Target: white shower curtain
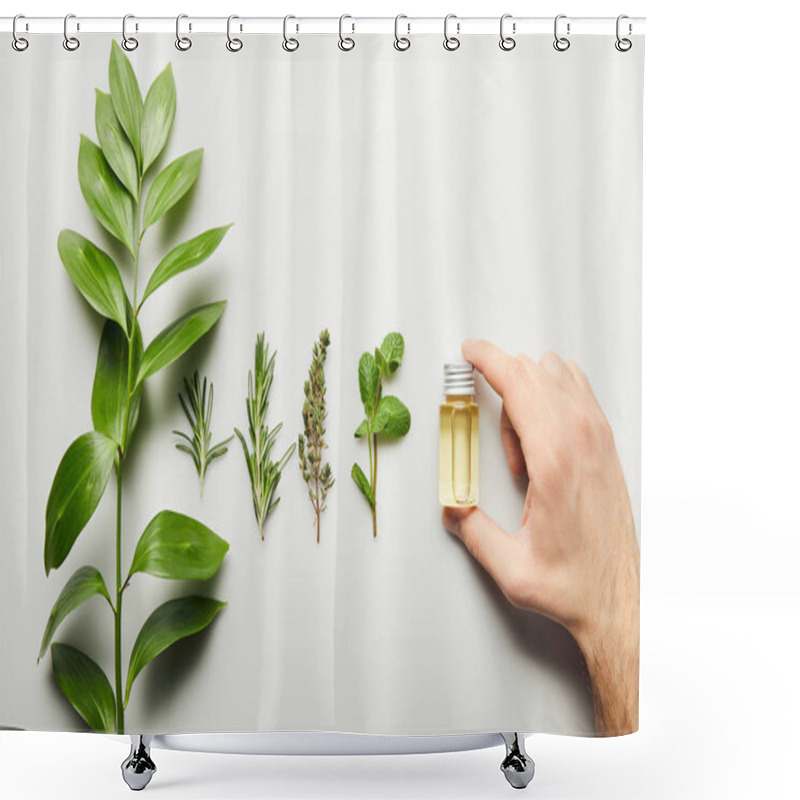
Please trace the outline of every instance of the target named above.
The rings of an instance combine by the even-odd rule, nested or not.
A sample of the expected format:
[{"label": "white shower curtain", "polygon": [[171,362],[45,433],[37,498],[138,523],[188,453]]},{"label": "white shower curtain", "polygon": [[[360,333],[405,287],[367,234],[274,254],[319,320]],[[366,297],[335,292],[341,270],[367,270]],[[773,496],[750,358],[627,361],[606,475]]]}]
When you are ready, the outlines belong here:
[{"label": "white shower curtain", "polygon": [[[213,577],[169,580],[141,572],[125,588],[120,633],[123,691],[137,633],[156,606],[189,594],[224,601],[210,625],[147,662],[130,691],[124,731],[160,733],[299,730],[415,735],[512,730],[594,735],[595,717],[580,648],[563,626],[540,614],[513,606],[462,544],[444,529],[436,492],[442,364],[460,359],[465,337],[487,338],[512,354],[555,352],[580,364],[611,426],[639,530],[641,337],[641,164],[643,40],[621,53],[613,35],[572,36],[569,50],[558,53],[548,35],[520,36],[512,52],[499,49],[497,36],[466,36],[456,52],[445,51],[441,35],[417,35],[404,53],[385,35],[358,35],[352,52],[339,50],[336,35],[301,36],[297,52],[283,50],[280,36],[247,36],[240,52],[229,52],[224,35],[196,36],[190,51],[177,52],[172,34],[146,34],[128,57],[144,94],[171,62],[177,101],[173,127],[152,175],[189,150],[204,148],[197,184],[141,239],[138,297],[165,252],[204,231],[234,223],[205,262],[173,279],[148,298],[138,317],[146,348],[170,322],[192,307],[227,299],[224,314],[199,344],[146,379],[135,443],[126,457],[120,548],[124,582],[142,530],[164,508],[196,519],[230,545]],[[75,52],[66,52],[60,35],[37,35],[24,53],[0,47],[0,441],[0,706],[3,726],[44,730],[87,730],[54,677],[50,653],[36,663],[48,617],[71,574],[89,564],[103,575],[112,600],[92,596],[63,619],[53,638],[90,656],[115,688],[116,478],[111,473],[105,493],[62,564],[46,573],[43,563],[48,499],[62,457],[76,437],[93,430],[92,395],[103,318],[83,299],[59,257],[59,231],[73,229],[115,259],[128,292],[134,280],[130,254],[98,221],[84,198],[77,170],[81,134],[96,142],[96,89],[108,93],[112,36],[86,34]],[[299,439],[312,345],[327,328],[327,450],[333,478],[317,541],[314,514],[295,451],[289,455],[261,537],[243,450],[236,437],[209,467],[200,497],[197,472],[172,430],[190,431],[177,395],[195,370],[214,384],[213,442],[249,429],[245,401],[258,333],[276,354],[267,423],[279,424],[274,460]],[[352,435],[364,416],[359,385],[359,359],[394,331],[404,336],[403,363],[385,385],[411,412],[409,433],[381,444],[375,536],[368,503],[349,474],[356,461],[367,471],[368,445]],[[501,401],[480,375],[480,506],[509,531],[519,526],[526,485],[508,472],[500,431]]]}]

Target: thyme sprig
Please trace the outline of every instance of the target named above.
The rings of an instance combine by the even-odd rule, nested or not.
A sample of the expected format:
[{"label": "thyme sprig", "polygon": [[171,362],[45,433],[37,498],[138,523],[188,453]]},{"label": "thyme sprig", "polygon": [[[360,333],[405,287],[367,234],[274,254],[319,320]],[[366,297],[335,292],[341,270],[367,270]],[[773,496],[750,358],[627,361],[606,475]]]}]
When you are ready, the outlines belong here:
[{"label": "thyme sprig", "polygon": [[204,375],[201,388],[199,373],[196,369],[191,380],[184,376],[185,398],[183,393],[179,392],[178,397],[191,429],[191,436],[179,430],[172,431],[183,440],[175,445],[177,449],[188,454],[192,458],[198,475],[200,495],[202,499],[206,471],[212,461],[228,453],[228,445],[233,438],[232,435],[223,441],[212,446],[211,416],[213,407],[214,388]]},{"label": "thyme sprig", "polygon": [[302,413],[305,432],[298,437],[298,450],[301,474],[307,485],[309,499],[313,508],[318,544],[320,540],[321,515],[326,508],[327,494],[335,483],[330,463],[322,464],[322,451],[328,447],[325,438],[325,422],[327,415],[324,367],[330,342],[329,330],[325,329],[320,334],[312,349],[312,359],[309,371],[309,378],[304,384],[305,399]]},{"label": "thyme sprig", "polygon": [[264,333],[257,335],[254,370],[248,373],[248,393],[246,402],[249,430],[250,449],[243,434],[238,428],[233,429],[241,443],[250,479],[254,511],[262,540],[264,540],[264,529],[267,517],[279,503],[280,499],[276,494],[282,471],[295,449],[294,442],[278,461],[272,461],[271,456],[277,437],[282,428],[282,423],[278,423],[270,430],[266,421],[269,405],[269,394],[274,376],[276,353],[269,355],[269,346],[265,341]]}]

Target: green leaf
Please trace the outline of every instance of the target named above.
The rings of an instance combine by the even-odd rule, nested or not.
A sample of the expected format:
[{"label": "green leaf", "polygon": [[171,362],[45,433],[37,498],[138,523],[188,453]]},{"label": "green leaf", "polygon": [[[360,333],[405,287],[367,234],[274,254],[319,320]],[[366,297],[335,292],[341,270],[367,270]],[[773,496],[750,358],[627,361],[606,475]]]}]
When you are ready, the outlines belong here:
[{"label": "green leaf", "polygon": [[115,112],[110,95],[96,89],[96,102],[95,119],[98,138],[103,155],[115,174],[134,199],[138,200],[138,171],[135,154],[120,124]]},{"label": "green leaf", "polygon": [[379,370],[385,374],[388,373],[388,366],[384,357],[380,349],[375,347],[374,356],[375,360]]},{"label": "green leaf", "polygon": [[355,438],[360,438],[364,436],[368,433],[368,424],[367,420],[362,420],[358,427],[354,433]]},{"label": "green leaf", "polygon": [[136,381],[137,387],[148,377],[169,364],[183,354],[215,324],[221,315],[226,305],[226,300],[204,305],[189,311],[158,334],[144,352]]},{"label": "green leaf", "polygon": [[374,413],[375,398],[379,377],[379,370],[374,358],[371,354],[364,352],[359,361],[359,386],[361,399],[364,406],[367,417],[370,417]]},{"label": "green leaf", "polygon": [[189,580],[207,580],[217,572],[229,547],[228,543],[199,522],[187,516],[171,511],[162,511],[151,520],[140,538],[135,551],[129,577],[138,572],[144,572],[160,578]]},{"label": "green leaf", "polygon": [[51,612],[42,640],[37,662],[44,656],[55,632],[63,620],[80,605],[94,595],[102,595],[111,605],[111,600],[103,578],[96,568],[89,566],[84,566],[76,571],[64,587],[57,600]]},{"label": "green leaf", "polygon": [[142,170],[143,175],[161,152],[167,142],[174,120],[176,105],[176,89],[171,64],[168,64],[152,83],[145,99],[141,126]]},{"label": "green leaf", "polygon": [[143,112],[143,103],[140,89],[133,69],[127,56],[116,40],[112,40],[111,52],[109,63],[109,83],[114,109],[122,127],[126,134],[140,163],[141,163],[141,123]]},{"label": "green leaf", "polygon": [[372,508],[375,508],[375,498],[369,482],[365,475],[358,464],[353,464],[351,471],[351,475],[354,481]]},{"label": "green leaf", "polygon": [[199,596],[188,596],[171,600],[158,607],[145,622],[134,644],[130,659],[125,700],[127,704],[133,682],[144,667],[163,651],[179,640],[199,632],[210,624],[218,612],[226,603],[210,598]]},{"label": "green leaf", "polygon": [[107,677],[99,666],[81,651],[68,645],[53,643],[51,647],[52,665],[58,685],[67,699],[92,730],[97,732],[112,733],[116,730],[114,695]]},{"label": "green leaf", "polygon": [[404,340],[401,334],[396,332],[391,332],[385,337],[380,348],[386,362],[389,375],[393,374],[401,364],[404,352]]},{"label": "green leaf", "polygon": [[102,496],[114,465],[117,447],[113,440],[101,433],[91,432],[80,436],[69,446],[58,467],[49,495],[46,510],[46,526],[44,560],[46,573],[60,566],[69,553],[75,541],[93,514]]},{"label": "green leaf", "polygon": [[58,239],[58,251],[63,264],[76,287],[92,307],[100,314],[115,321],[123,330],[127,330],[127,296],[119,273],[113,260],[90,241],[74,231],[65,229],[60,232]]},{"label": "green leaf", "polygon": [[407,434],[410,428],[411,416],[407,407],[395,396],[388,395],[381,398],[373,425],[373,430],[381,430],[391,437],[398,438]]},{"label": "green leaf", "polygon": [[141,303],[154,291],[169,279],[182,272],[198,265],[211,256],[221,242],[231,225],[227,225],[209,230],[175,247],[163,258],[154,271],[149,280]]},{"label": "green leaf", "polygon": [[[91,401],[92,421],[95,430],[107,436],[123,447],[124,452],[127,448],[127,441],[123,442],[127,393],[129,343],[119,326],[111,321],[107,321],[102,332],[98,355]],[[143,353],[141,332],[138,322],[134,322],[132,377],[135,379]],[[141,396],[141,386],[133,395],[128,424],[128,442],[137,423]]]},{"label": "green leaf", "polygon": [[181,199],[196,181],[202,163],[203,149],[199,148],[184,155],[169,164],[154,180],[149,190],[145,203],[143,229],[150,227],[168,210]]},{"label": "green leaf", "polygon": [[81,135],[78,163],[79,184],[83,195],[90,209],[98,221],[133,254],[134,250],[133,235],[133,202],[131,196],[114,174],[100,148],[85,136]]}]

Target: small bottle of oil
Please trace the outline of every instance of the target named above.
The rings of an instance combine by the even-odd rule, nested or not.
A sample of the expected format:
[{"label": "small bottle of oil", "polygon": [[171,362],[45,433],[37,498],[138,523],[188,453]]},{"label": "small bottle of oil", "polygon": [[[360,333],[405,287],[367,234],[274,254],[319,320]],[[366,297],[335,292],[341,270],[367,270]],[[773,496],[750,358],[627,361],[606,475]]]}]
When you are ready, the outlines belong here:
[{"label": "small bottle of oil", "polygon": [[475,389],[473,365],[465,362],[444,364],[444,400],[440,406],[439,459],[439,501],[444,506],[473,506],[478,504],[479,468],[479,407],[474,401]]}]

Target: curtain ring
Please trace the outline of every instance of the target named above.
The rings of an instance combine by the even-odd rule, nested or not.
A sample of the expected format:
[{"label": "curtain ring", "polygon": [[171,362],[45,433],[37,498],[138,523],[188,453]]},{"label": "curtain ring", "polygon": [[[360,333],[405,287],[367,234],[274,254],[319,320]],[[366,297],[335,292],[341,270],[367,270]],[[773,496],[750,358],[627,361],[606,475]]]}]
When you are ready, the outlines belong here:
[{"label": "curtain ring", "polygon": [[[566,36],[560,36],[558,30],[559,24],[559,20],[568,18],[565,14],[560,14],[555,17],[554,24],[554,41],[553,45],[556,50],[560,52],[564,52],[569,49],[571,42]],[[570,32],[570,23],[567,21],[566,32],[568,36]]]},{"label": "curtain ring", "polygon": [[[516,45],[516,40],[511,36],[505,35],[504,28],[506,19],[512,19],[512,14],[504,14],[500,19],[500,36],[499,47],[505,51],[510,51],[514,49]],[[512,31],[515,32],[515,23],[512,27]]]},{"label": "curtain ring", "polygon": [[288,15],[284,18],[283,25],[283,39],[282,46],[285,51],[290,52],[296,51],[299,47],[299,40],[296,38],[288,36],[288,26],[289,20],[293,20],[297,18],[292,15]]},{"label": "curtain ring", "polygon": [[[339,40],[338,45],[341,50],[347,52],[355,48],[355,40],[350,36],[344,38],[343,31],[344,19],[352,19],[351,15],[345,14],[339,18]],[[353,34],[355,30],[355,24],[351,22],[352,28]]]},{"label": "curtain ring", "polygon": [[226,48],[231,52],[237,52],[241,50],[243,46],[242,40],[231,35],[231,24],[233,20],[239,19],[239,15],[230,15],[227,20],[226,35],[227,35]]},{"label": "curtain ring", "polygon": [[138,40],[136,38],[127,36],[127,21],[134,18],[133,14],[128,14],[123,17],[122,26],[122,48],[129,52],[137,49],[139,44]]},{"label": "curtain ring", "polygon": [[12,26],[12,46],[15,51],[22,52],[28,48],[29,44],[27,39],[18,35],[17,30],[17,24],[19,19],[25,19],[25,15],[19,14],[14,16]]},{"label": "curtain ring", "polygon": [[[450,36],[448,31],[449,25],[449,21],[458,17],[454,14],[448,14],[444,20],[444,38],[443,45],[445,49],[452,52],[458,49],[461,43],[459,38],[456,36]],[[457,23],[456,32],[460,33],[460,23]]]},{"label": "curtain ring", "polygon": [[70,36],[68,32],[68,20],[76,18],[75,14],[70,13],[65,16],[64,21],[64,36],[63,47],[68,51],[72,52],[78,49],[80,42],[78,38],[73,36]]},{"label": "curtain ring", "polygon": [[180,31],[180,23],[182,19],[188,18],[188,14],[179,14],[176,18],[176,38],[175,45],[177,49],[184,52],[190,49],[192,45],[192,40],[187,36],[183,36]]},{"label": "curtain ring", "polygon": [[[395,38],[394,45],[395,49],[402,52],[407,50],[411,47],[411,42],[409,36],[401,37],[399,34],[399,23],[401,19],[408,19],[406,15],[400,14],[395,19],[395,27],[394,25]],[[407,33],[410,34],[410,23],[407,23]]]},{"label": "curtain ring", "polygon": [[[626,15],[619,15],[616,21],[616,37],[615,48],[621,52],[628,52],[632,47],[632,41],[628,38],[620,37],[621,20],[630,18]],[[632,31],[632,27],[629,23],[629,35]]]}]

